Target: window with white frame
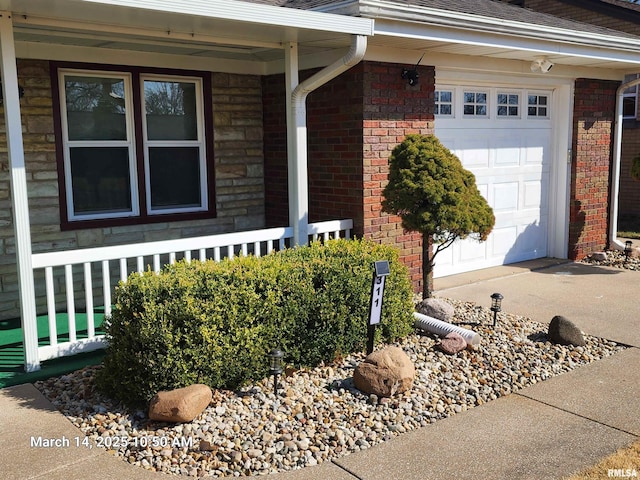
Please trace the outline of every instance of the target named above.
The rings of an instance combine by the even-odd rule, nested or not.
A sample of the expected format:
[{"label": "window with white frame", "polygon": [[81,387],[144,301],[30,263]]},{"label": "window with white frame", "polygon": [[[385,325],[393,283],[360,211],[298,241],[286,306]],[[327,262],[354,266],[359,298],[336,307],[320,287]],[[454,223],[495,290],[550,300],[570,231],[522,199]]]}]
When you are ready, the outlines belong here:
[{"label": "window with white frame", "polygon": [[488,96],[487,92],[477,91],[463,91],[463,112],[464,116],[473,117],[488,117]]},{"label": "window with white frame", "polygon": [[439,90],[435,92],[435,115],[444,116],[453,116],[453,90]]},{"label": "window with white frame", "polygon": [[130,219],[127,223],[157,221],[158,215],[196,215],[211,212],[212,195],[207,166],[207,146],[204,105],[206,101],[204,83],[206,76],[143,71],[138,69],[99,70],[58,68],[57,76],[60,111],[60,132],[67,222],[97,221]]},{"label": "window with white frame", "polygon": [[497,118],[510,118],[519,117],[520,113],[519,108],[520,95],[516,93],[504,93],[498,92],[496,101],[497,107]]},{"label": "window with white frame", "polygon": [[[638,112],[638,95],[640,91],[639,86],[635,84],[635,86],[628,88],[623,91],[623,119],[636,119]],[[640,77],[640,74],[631,74],[625,76],[624,83],[631,81]]]},{"label": "window with white frame", "polygon": [[549,118],[549,96],[540,94],[541,95],[530,93],[528,96],[527,113],[528,118]]}]

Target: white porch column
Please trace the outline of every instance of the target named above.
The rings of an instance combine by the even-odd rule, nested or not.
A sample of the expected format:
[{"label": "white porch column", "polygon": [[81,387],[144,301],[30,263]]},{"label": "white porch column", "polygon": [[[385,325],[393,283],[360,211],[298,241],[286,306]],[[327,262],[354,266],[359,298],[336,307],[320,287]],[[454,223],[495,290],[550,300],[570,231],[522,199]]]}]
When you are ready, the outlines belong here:
[{"label": "white porch column", "polygon": [[0,58],[2,89],[6,130],[14,227],[16,248],[16,255],[25,357],[25,371],[39,370],[38,347],[33,270],[26,176],[20,111],[15,50],[11,13],[4,11],[0,13]]},{"label": "white porch column", "polygon": [[293,227],[294,233],[294,246],[307,244],[308,240],[308,183],[307,158],[306,112],[304,102],[294,102],[293,93],[299,83],[298,50],[298,43],[287,43],[285,47],[285,70],[286,92],[288,172],[289,225]]}]

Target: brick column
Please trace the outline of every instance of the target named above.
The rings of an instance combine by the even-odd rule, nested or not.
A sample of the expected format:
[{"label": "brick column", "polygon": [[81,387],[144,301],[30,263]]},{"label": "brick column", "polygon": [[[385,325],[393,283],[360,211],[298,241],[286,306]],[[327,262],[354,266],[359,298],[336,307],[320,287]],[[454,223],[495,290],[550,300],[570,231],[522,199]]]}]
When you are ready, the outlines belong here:
[{"label": "brick column", "polygon": [[574,121],[572,146],[573,152],[571,171],[569,245],[568,251],[570,259],[579,259],[595,251],[607,247],[609,216],[610,184],[616,93],[619,82],[588,79],[577,79],[575,86]]},{"label": "brick column", "polygon": [[[422,291],[421,235],[403,231],[399,217],[381,213],[382,192],[388,178],[388,161],[392,150],[410,133],[433,134],[434,67],[420,67],[420,85],[410,86],[401,76],[402,65],[371,62],[362,62],[311,94],[307,100],[308,124],[310,222],[342,218],[353,218],[355,235],[394,245],[400,249],[403,262],[409,267],[416,291]],[[265,176],[267,225],[287,224],[286,145],[283,76],[276,75],[263,78],[265,141]],[[300,76],[304,78],[313,72],[305,72]]]},{"label": "brick column", "polygon": [[363,161],[364,187],[363,193],[364,207],[364,236],[381,242],[393,244],[401,250],[402,259],[409,268],[416,292],[422,290],[422,238],[420,234],[405,231],[401,226],[401,218],[381,212],[382,192],[388,181],[389,165],[388,161],[392,150],[410,133],[430,134],[434,133],[434,117],[433,113],[435,80],[435,71],[433,67],[419,67],[420,78],[417,86],[409,86],[407,81],[401,78],[402,65],[367,62],[364,66],[364,116],[363,143],[364,157]]}]

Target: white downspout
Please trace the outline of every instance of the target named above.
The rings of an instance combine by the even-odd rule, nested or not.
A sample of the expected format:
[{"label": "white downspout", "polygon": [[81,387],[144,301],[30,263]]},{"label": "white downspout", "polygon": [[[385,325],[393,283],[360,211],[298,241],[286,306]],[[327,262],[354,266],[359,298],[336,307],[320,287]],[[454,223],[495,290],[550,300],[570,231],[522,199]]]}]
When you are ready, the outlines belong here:
[{"label": "white downspout", "polygon": [[297,45],[289,44],[285,56],[287,72],[287,101],[288,175],[289,201],[289,214],[290,224],[294,230],[294,245],[304,245],[308,243],[308,218],[309,212],[308,187],[307,148],[306,100],[309,93],[320,87],[361,61],[365,54],[367,46],[367,37],[363,35],[353,35],[351,47],[347,54],[332,64],[324,68],[298,85]]},{"label": "white downspout", "polygon": [[620,175],[623,117],[623,93],[626,89],[640,84],[640,78],[639,78],[623,84],[617,89],[616,96],[617,100],[616,105],[616,110],[614,140],[613,157],[614,158],[611,186],[611,199],[610,212],[609,235],[609,248],[620,250],[624,250],[624,245],[617,239],[618,217],[618,208]]},{"label": "white downspout", "polygon": [[16,256],[25,358],[25,370],[29,372],[39,370],[38,345],[34,282],[32,263],[31,235],[30,230],[27,187],[19,96],[14,38],[11,12],[0,12],[0,60],[3,100],[10,174],[10,180],[16,249]]}]

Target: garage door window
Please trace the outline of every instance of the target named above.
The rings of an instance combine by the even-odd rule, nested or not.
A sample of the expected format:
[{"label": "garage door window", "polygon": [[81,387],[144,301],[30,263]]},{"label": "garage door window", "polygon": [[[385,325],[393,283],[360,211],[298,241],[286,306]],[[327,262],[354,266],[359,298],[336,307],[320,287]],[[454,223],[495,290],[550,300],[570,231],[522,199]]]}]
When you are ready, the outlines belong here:
[{"label": "garage door window", "polygon": [[446,116],[453,117],[453,92],[450,90],[442,90],[440,91],[435,91],[435,115]]},{"label": "garage door window", "polygon": [[487,104],[488,96],[487,92],[465,91],[463,95],[464,95],[463,111],[465,116],[472,117],[479,117],[486,118],[488,114]]},{"label": "garage door window", "polygon": [[544,95],[531,95],[531,93],[528,97],[528,108],[527,112],[529,117],[549,118],[548,109],[548,96]]},{"label": "garage door window", "polygon": [[519,95],[510,93],[497,93],[497,116],[502,118],[511,117],[519,117]]}]

